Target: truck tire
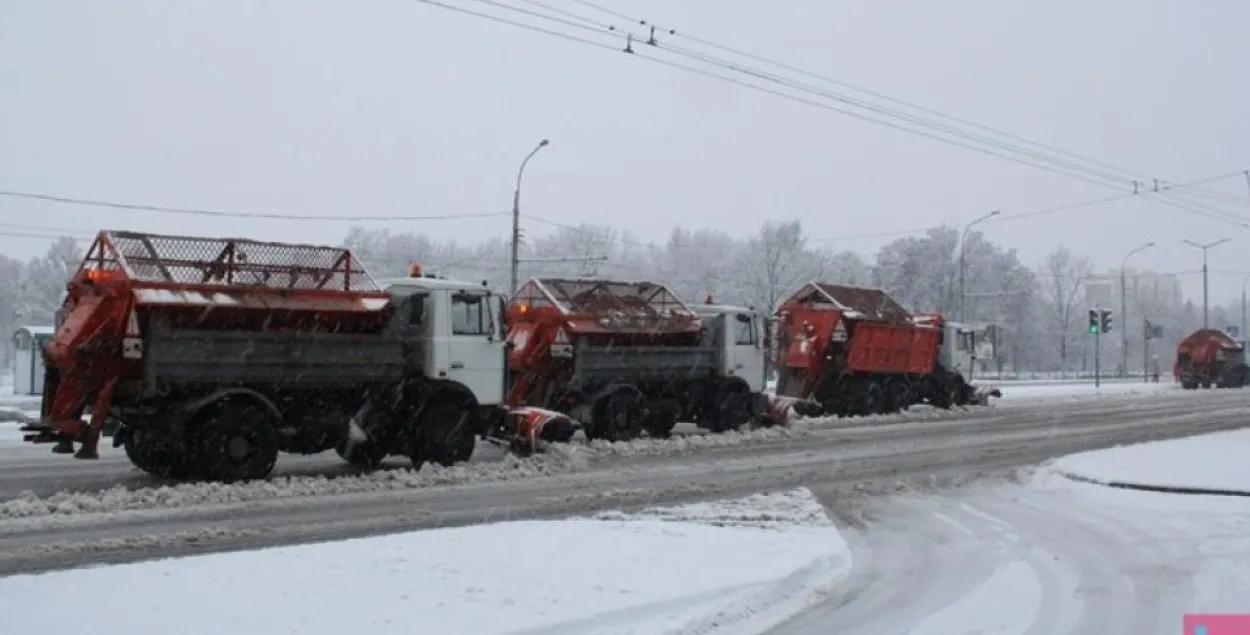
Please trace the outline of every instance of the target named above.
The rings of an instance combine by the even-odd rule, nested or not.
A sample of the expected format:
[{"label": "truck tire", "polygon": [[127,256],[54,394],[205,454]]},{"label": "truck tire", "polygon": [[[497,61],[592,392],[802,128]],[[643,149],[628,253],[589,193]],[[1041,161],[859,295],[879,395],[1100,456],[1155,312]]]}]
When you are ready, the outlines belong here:
[{"label": "truck tire", "polygon": [[886,407],[886,393],[880,382],[875,380],[869,380],[864,386],[864,390],[862,394],[859,413],[866,416],[884,414]]},{"label": "truck tire", "polygon": [[365,439],[352,443],[350,439],[351,431],[348,432],[349,437],[337,443],[335,449],[337,454],[350,465],[367,470],[377,469],[389,454],[396,432],[396,428],[388,411],[371,403],[361,415],[360,428],[365,435]]},{"label": "truck tire", "polygon": [[949,409],[959,404],[962,400],[964,390],[962,378],[958,376],[950,376],[936,380],[936,385],[934,388],[934,394],[931,400],[931,404],[936,407],[942,409]]},{"label": "truck tire", "polygon": [[123,442],[123,450],[133,466],[150,475],[160,479],[183,479],[189,474],[186,456],[180,456],[174,447],[163,446],[159,444],[160,439],[150,431],[139,428],[126,430]]},{"label": "truck tire", "polygon": [[738,383],[731,383],[721,387],[716,396],[716,401],[712,424],[710,428],[713,433],[722,433],[733,430],[738,430],[751,421],[752,416],[751,407],[751,396],[749,390],[745,385]]},{"label": "truck tire", "polygon": [[208,407],[202,415],[196,417],[198,428],[195,432],[194,461],[197,474],[214,481],[231,482],[263,479],[269,476],[277,460],[279,449],[279,436],[273,415],[259,404],[246,400],[233,401],[228,398],[217,404]]},{"label": "truck tire", "polygon": [[656,438],[667,438],[671,436],[672,431],[681,415],[681,406],[675,399],[662,399],[651,402],[647,407],[643,421],[643,427],[650,436]]},{"label": "truck tire", "polygon": [[475,437],[472,429],[467,423],[469,413],[454,402],[449,400],[432,403],[427,406],[419,420],[410,459],[414,469],[419,470],[427,460],[448,467],[470,458],[475,444]]},{"label": "truck tire", "polygon": [[642,432],[642,407],[640,395],[633,389],[623,388],[614,391],[596,401],[592,410],[590,425],[586,426],[584,430],[588,440],[603,439],[610,442],[626,441],[636,439]]}]

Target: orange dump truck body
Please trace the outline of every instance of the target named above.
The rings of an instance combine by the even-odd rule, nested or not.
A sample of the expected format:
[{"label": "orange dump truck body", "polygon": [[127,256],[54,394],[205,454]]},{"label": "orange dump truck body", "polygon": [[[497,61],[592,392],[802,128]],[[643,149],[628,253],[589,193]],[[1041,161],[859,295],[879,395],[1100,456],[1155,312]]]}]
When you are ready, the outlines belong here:
[{"label": "orange dump truck body", "polygon": [[831,343],[847,343],[845,357],[840,367],[841,372],[925,375],[934,372],[941,334],[940,323],[915,324],[910,314],[880,289],[818,283],[810,283],[780,306],[783,349],[783,367],[809,372],[825,362],[826,351]]},{"label": "orange dump truck body", "polygon": [[818,412],[849,414],[880,414],[894,411],[924,401],[943,407],[966,402],[967,387],[958,372],[949,372],[939,364],[946,321],[939,315],[913,316],[881,289],[810,282],[778,308],[779,326],[778,395],[789,399],[810,400],[822,405]]},{"label": "orange dump truck body", "polygon": [[1189,335],[1178,343],[1176,362],[1173,369],[1175,380],[1187,389],[1215,386],[1220,387],[1239,387],[1245,385],[1250,376],[1245,361],[1244,347],[1225,332],[1214,329],[1201,329]]}]

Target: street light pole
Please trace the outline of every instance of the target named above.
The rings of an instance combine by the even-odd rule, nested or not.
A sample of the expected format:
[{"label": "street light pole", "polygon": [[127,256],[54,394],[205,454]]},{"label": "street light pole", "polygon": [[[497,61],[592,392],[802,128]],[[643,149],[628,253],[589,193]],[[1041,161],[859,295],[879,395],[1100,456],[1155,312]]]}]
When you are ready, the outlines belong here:
[{"label": "street light pole", "polygon": [[1209,328],[1208,266],[1207,253],[1209,249],[1229,241],[1228,237],[1206,244],[1200,244],[1186,239],[1183,242],[1189,245],[1202,250],[1203,256],[1203,264],[1202,268],[1203,282],[1203,329]]},{"label": "street light pole", "polygon": [[965,251],[965,244],[967,235],[973,226],[992,217],[999,215],[1001,210],[995,210],[987,214],[974,220],[967,225],[961,235],[959,245],[958,279],[959,289],[958,307],[959,311],[959,322],[964,322],[966,318],[965,313],[965,282],[966,274]]},{"label": "street light pole", "polygon": [[1155,242],[1151,241],[1129,252],[1123,259],[1120,273],[1121,297],[1121,315],[1120,319],[1122,336],[1122,357],[1121,376],[1127,376],[1128,372],[1128,338],[1127,329],[1128,321],[1126,291],[1126,268],[1128,260],[1134,255],[1139,252],[1149,248],[1155,246]]},{"label": "street light pole", "polygon": [[1246,333],[1247,325],[1247,283],[1250,283],[1250,276],[1247,276],[1243,282],[1241,298],[1241,329],[1240,336],[1243,342],[1250,341]]},{"label": "street light pole", "polygon": [[549,139],[542,139],[532,151],[524,158],[519,167],[517,174],[512,211],[511,271],[511,283],[509,289],[509,295],[515,293],[519,283],[518,277],[519,273],[520,211],[520,194],[522,178],[525,168],[532,157],[549,144]]}]

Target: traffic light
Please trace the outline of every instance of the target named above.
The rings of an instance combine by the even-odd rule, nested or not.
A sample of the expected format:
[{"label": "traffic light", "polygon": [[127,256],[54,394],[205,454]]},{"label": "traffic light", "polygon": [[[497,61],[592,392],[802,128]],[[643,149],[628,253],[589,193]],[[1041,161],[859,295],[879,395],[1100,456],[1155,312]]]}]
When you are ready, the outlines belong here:
[{"label": "traffic light", "polygon": [[1100,322],[1098,310],[1094,309],[1089,309],[1088,316],[1089,321],[1088,326],[1088,334],[1099,334]]},{"label": "traffic light", "polygon": [[1100,332],[1104,334],[1110,332],[1112,329],[1112,311],[1108,309],[1101,310]]}]

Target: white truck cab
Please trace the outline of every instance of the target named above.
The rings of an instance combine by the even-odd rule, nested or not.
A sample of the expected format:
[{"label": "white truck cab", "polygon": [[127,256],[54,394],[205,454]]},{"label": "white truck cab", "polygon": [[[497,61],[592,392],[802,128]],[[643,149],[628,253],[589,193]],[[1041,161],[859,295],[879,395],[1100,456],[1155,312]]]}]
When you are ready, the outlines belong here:
[{"label": "white truck cab", "polygon": [[710,338],[721,347],[721,376],[735,376],[744,380],[752,393],[762,393],[765,388],[765,366],[766,352],[763,345],[761,317],[749,308],[705,303],[691,306],[709,329],[718,329],[724,336]]},{"label": "white truck cab", "polygon": [[503,404],[505,396],[505,338],[501,332],[500,318],[502,298],[484,285],[423,275],[419,266],[414,265],[409,277],[383,280],[382,284],[393,296],[407,329],[414,329],[407,334],[424,343],[424,349],[416,352],[428,378],[457,382],[470,390],[482,406]]},{"label": "white truck cab", "polygon": [[953,322],[945,322],[943,326],[942,342],[939,351],[939,364],[948,370],[960,373],[965,379],[969,379],[977,356],[977,333],[982,330],[968,324]]}]

